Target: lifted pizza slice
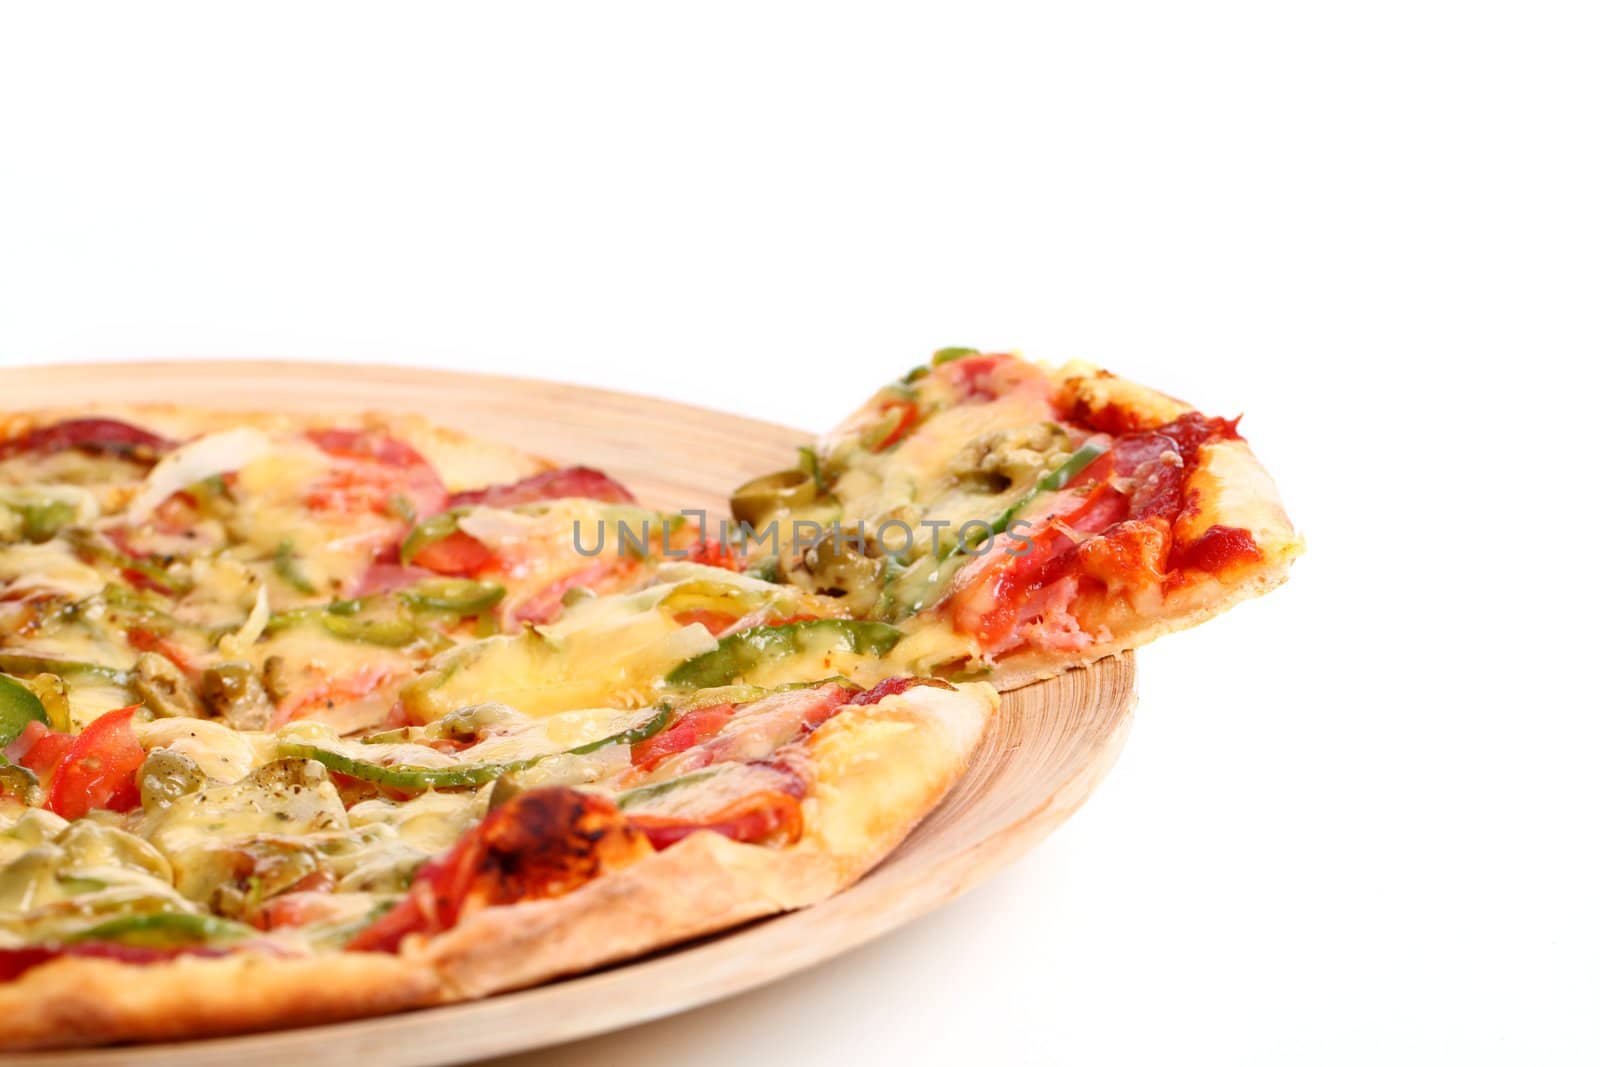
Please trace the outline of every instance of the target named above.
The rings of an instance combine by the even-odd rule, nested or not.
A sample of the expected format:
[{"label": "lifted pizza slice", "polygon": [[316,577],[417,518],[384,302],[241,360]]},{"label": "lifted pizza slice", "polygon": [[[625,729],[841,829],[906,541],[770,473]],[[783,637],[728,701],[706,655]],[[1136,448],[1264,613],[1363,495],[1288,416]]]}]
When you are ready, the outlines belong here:
[{"label": "lifted pizza slice", "polygon": [[1005,688],[1128,649],[1206,618],[1280,583],[1303,546],[1280,505],[1273,483],[1238,432],[1238,420],[1206,416],[1182,402],[1082,363],[1052,370],[1009,355],[950,348],[877,394],[833,432],[802,452],[800,467],[753,480],[732,497],[751,571],[836,599],[856,616],[891,624],[905,631],[892,656],[907,671],[988,678]]}]

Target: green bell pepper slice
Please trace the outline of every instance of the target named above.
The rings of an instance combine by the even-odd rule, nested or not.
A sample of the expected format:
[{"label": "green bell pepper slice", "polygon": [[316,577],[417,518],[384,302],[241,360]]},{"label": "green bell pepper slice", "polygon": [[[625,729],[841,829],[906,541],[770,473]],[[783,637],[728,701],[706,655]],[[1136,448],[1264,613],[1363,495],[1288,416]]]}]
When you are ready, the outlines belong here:
[{"label": "green bell pepper slice", "polygon": [[[1005,532],[1015,518],[1028,506],[1045,494],[1058,491],[1107,451],[1103,446],[1087,443],[1075,451],[1059,466],[1042,477],[1036,485],[1004,511],[989,525],[994,536],[999,536]],[[951,552],[941,553],[941,559],[964,548],[958,544],[951,544]]]},{"label": "green bell pepper slice", "polygon": [[360,614],[369,603],[360,599],[334,601],[326,605],[296,608],[273,614],[267,626],[267,632],[271,634],[293,626],[314,622],[335,637],[354,642],[392,648],[401,648],[419,643],[432,653],[451,646],[452,642],[442,634],[409,618],[392,616],[364,617]]},{"label": "green bell pepper slice", "polygon": [[421,767],[409,765],[387,765],[361,759],[314,745],[280,740],[278,747],[279,756],[315,760],[332,771],[375,784],[405,792],[421,792],[431,789],[471,788],[486,784],[506,775],[529,769],[543,760],[558,755],[583,755],[613,744],[633,744],[647,739],[662,730],[673,719],[673,709],[664,705],[649,719],[638,725],[601,739],[559,752],[501,763],[466,764],[453,767]]},{"label": "green bell pepper slice", "polygon": [[430,516],[414,526],[403,540],[399,552],[399,559],[402,564],[409,564],[416,555],[428,546],[444,539],[457,531],[460,513],[456,511],[447,511]]},{"label": "green bell pepper slice", "polygon": [[303,594],[316,595],[317,589],[301,567],[292,542],[285,540],[279,544],[274,557],[274,570],[283,581],[293,589]]},{"label": "green bell pepper slice", "polygon": [[34,543],[42,543],[51,540],[64,528],[70,526],[77,514],[77,509],[73,504],[59,500],[42,500],[10,505],[20,520],[20,531],[25,539]]},{"label": "green bell pepper slice", "polygon": [[768,661],[825,645],[840,647],[853,653],[881,655],[891,650],[903,635],[899,629],[882,622],[830,618],[802,621],[776,626],[758,626],[722,637],[716,648],[683,662],[665,677],[670,685],[706,688],[727,685],[750,670]]},{"label": "green bell pepper slice", "polygon": [[421,629],[409,619],[390,617],[368,618],[354,617],[330,612],[323,615],[320,621],[325,630],[336,637],[360,643],[392,648],[399,648],[412,644],[423,636]]},{"label": "green bell pepper slice", "polygon": [[72,529],[67,538],[75,549],[92,558],[106,563],[123,571],[133,571],[166,591],[179,594],[188,592],[194,587],[191,580],[180,578],[166,568],[150,560],[134,558],[123,552],[101,535],[85,529]]},{"label": "green bell pepper slice", "polygon": [[713,769],[706,769],[638,787],[618,793],[615,798],[618,808],[626,810],[628,808],[709,778],[718,772]]},{"label": "green bell pepper slice", "polygon": [[28,677],[40,674],[53,674],[65,678],[126,686],[131,679],[131,672],[82,661],[62,660],[28,653],[10,652],[0,652],[0,672],[17,676]]},{"label": "green bell pepper slice", "polygon": [[[974,547],[954,537],[942,543],[932,563],[923,560],[901,570],[886,583],[873,613],[886,617],[901,618],[914,614],[935,602],[949,581],[965,563],[964,557],[972,553]],[[1018,515],[1041,496],[1059,490],[1107,451],[1096,444],[1085,444],[1045,475],[1027,492],[987,524],[990,534],[985,544],[1005,534]]]},{"label": "green bell pepper slice", "polygon": [[41,700],[25,685],[11,677],[0,675],[0,747],[8,745],[21,734],[29,722],[34,721],[49,725],[49,717]]},{"label": "green bell pepper slice", "polygon": [[456,578],[425,579],[399,594],[403,601],[418,610],[434,611],[457,615],[476,615],[493,608],[505,595],[505,587],[495,582]]},{"label": "green bell pepper slice", "polygon": [[241,940],[258,934],[253,928],[206,914],[173,912],[122,915],[73,934],[68,940],[73,942],[110,941],[138,947],[165,948],[191,944]]}]

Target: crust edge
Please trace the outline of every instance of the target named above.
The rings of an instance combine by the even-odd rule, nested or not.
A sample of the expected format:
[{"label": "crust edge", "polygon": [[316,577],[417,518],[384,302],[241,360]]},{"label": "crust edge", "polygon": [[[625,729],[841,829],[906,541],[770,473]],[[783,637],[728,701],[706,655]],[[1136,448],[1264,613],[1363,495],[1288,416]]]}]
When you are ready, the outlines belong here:
[{"label": "crust edge", "polygon": [[66,957],[47,962],[0,986],[0,1049],[15,1051],[88,1046],[115,1042],[195,1039],[292,1025],[307,1026],[394,1012],[438,1002],[439,982],[434,972],[391,956],[364,952],[288,958],[244,953],[221,957],[181,957],[170,962],[136,965],[98,958]]},{"label": "crust edge", "polygon": [[[869,707],[843,710],[813,734],[808,746],[816,779],[805,805],[805,831],[797,844],[781,849],[738,843],[706,831],[565,896],[481,912],[443,936],[406,951],[437,971],[447,999],[465,999],[533,985],[734,927],[756,919],[816,903],[851,885],[892,851],[943,798],[962,775],[999,703],[994,689],[982,684],[962,687],[959,693],[922,686]],[[895,760],[881,758],[892,749]]]}]

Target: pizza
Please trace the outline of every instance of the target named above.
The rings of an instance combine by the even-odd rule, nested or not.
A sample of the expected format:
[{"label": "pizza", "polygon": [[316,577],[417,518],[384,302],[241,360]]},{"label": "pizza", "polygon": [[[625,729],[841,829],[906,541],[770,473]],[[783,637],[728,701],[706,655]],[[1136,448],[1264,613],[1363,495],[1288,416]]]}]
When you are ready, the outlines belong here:
[{"label": "pizza", "polygon": [[904,631],[893,657],[908,672],[979,678],[1008,689],[1129,648],[1198,622],[1281,583],[1304,546],[1281,506],[1274,484],[1237,429],[1240,420],[1208,416],[1173,398],[1079,362],[1053,370],[1011,355],[947,348],[873,396],[838,428],[802,451],[798,466],[753,480],[734,493],[731,543],[750,572],[838,599],[854,617],[886,622]]},{"label": "pizza", "polygon": [[641,506],[616,479],[402,416],[317,417],[144,407],[0,415],[0,1049],[189,1038],[330,1021],[460,1001],[574,974],[826,898],[851,884],[897,846],[963,775],[1007,687],[1139,644],[1277,584],[1301,545],[1233,420],[1218,419],[1087,366],[1045,369],[1012,357],[949,349],[884,390],[786,470],[735,491],[733,533]]},{"label": "pizza", "polygon": [[11,416],[0,427],[0,995],[0,1047],[23,1048],[199,1036],[397,1011],[528,985],[818,900],[849,884],[897,844],[958,778],[998,701],[990,687],[903,676],[883,660],[899,631],[848,615],[835,599],[729,570],[681,518],[641,509],[622,485],[592,468],[564,468],[412,419],[335,420],[137,409]]}]

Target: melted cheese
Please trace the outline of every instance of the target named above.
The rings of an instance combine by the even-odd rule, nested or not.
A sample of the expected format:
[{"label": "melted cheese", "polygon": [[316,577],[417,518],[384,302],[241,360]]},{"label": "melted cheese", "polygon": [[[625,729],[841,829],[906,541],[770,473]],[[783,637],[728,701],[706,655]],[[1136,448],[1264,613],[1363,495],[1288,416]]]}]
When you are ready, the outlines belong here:
[{"label": "melted cheese", "polygon": [[567,622],[541,633],[492,638],[444,654],[406,693],[407,708],[419,719],[429,723],[458,708],[487,701],[503,703],[527,715],[538,716],[606,704],[628,707],[649,702],[658,681],[677,664],[717,646],[715,638],[699,623],[682,628],[661,610],[608,610],[614,605],[602,605],[584,614],[581,622]]},{"label": "melted cheese", "polygon": [[276,757],[277,738],[269,734],[237,731],[217,721],[185,718],[168,718],[134,724],[134,730],[142,746],[148,750],[167,749],[188,757],[210,778],[226,784],[233,784]]}]

